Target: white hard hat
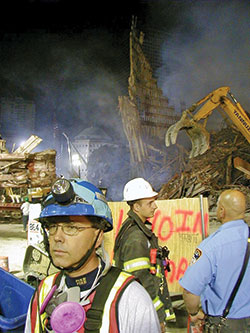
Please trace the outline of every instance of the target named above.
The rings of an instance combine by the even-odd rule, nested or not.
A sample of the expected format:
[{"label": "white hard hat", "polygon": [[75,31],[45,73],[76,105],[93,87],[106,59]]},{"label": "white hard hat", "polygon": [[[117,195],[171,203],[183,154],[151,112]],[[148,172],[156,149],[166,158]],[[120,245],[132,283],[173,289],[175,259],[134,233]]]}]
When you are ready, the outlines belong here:
[{"label": "white hard hat", "polygon": [[123,201],[130,201],[137,200],[145,198],[150,198],[155,196],[159,194],[153,190],[152,187],[147,181],[142,178],[136,178],[131,180],[125,185],[123,193]]}]

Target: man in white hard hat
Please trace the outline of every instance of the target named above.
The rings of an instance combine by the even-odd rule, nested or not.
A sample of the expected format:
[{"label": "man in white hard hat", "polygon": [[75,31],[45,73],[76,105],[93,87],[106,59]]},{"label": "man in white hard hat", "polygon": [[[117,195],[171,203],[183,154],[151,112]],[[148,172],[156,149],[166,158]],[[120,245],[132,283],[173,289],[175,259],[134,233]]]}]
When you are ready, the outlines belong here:
[{"label": "man in white hard hat", "polygon": [[157,208],[155,200],[158,194],[147,181],[142,178],[136,178],[131,180],[125,185],[123,193],[124,199],[130,207],[128,214],[128,218],[124,221],[115,241],[114,252],[114,265],[124,270],[129,272],[138,278],[150,295],[158,315],[161,325],[162,332],[165,332],[165,325],[168,320],[175,320],[175,315],[173,310],[164,271],[169,268],[164,265],[168,252],[166,247],[162,248],[158,246],[158,239],[152,231],[152,226],[148,219],[153,217]]}]

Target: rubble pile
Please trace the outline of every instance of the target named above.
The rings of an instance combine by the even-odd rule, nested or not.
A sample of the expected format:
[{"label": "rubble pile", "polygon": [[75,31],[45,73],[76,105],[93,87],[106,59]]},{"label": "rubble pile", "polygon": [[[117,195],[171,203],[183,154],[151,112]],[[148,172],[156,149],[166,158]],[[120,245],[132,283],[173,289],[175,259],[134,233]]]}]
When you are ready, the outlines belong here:
[{"label": "rubble pile", "polygon": [[234,165],[235,158],[240,158],[249,163],[250,161],[250,148],[249,144],[242,134],[230,127],[213,134],[211,134],[210,140],[210,148],[204,154],[188,160],[182,173],[174,175],[167,183],[163,185],[159,193],[159,199],[176,199],[186,197],[194,197],[202,194],[208,198],[210,212],[215,209],[217,199],[222,190],[233,188],[239,189],[247,195],[248,202],[247,205],[247,212],[250,213],[250,195],[249,191],[250,179],[249,175],[235,168]]},{"label": "rubble pile", "polygon": [[56,169],[55,167],[56,151],[51,149],[35,153],[30,152],[43,140],[37,136],[33,135],[21,146],[14,151],[10,153],[6,147],[6,141],[0,138],[0,188],[5,188],[9,189],[14,188],[25,188],[47,187],[51,186],[52,181],[56,178]]},{"label": "rubble pile", "polygon": [[0,154],[0,187],[41,187],[50,186],[53,179],[55,179],[55,160],[56,152],[53,150],[46,150],[46,151],[29,154],[26,153],[22,154]]}]

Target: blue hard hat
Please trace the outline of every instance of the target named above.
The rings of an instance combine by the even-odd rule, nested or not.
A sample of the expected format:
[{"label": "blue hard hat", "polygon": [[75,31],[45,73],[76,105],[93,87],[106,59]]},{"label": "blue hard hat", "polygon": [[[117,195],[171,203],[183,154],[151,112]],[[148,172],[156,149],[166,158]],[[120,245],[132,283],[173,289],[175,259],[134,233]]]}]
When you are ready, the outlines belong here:
[{"label": "blue hard hat", "polygon": [[42,205],[44,206],[40,214],[39,220],[42,222],[48,218],[62,216],[97,216],[107,221],[107,227],[105,231],[109,231],[113,229],[113,225],[112,214],[105,197],[99,189],[91,183],[80,179],[72,179],[68,180],[64,178],[60,178],[52,185],[51,192]]}]

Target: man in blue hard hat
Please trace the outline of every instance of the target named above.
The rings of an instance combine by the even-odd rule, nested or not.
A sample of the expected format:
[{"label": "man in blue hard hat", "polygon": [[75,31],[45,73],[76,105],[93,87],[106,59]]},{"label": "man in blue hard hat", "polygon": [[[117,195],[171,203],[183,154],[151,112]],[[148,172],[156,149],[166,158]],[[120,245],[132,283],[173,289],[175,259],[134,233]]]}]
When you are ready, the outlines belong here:
[{"label": "man in blue hard hat", "polygon": [[39,218],[43,228],[45,246],[52,262],[58,269],[57,273],[47,276],[40,284],[35,293],[30,305],[26,322],[25,332],[55,332],[59,333],[82,332],[129,332],[133,333],[144,332],[160,332],[160,324],[152,302],[148,294],[132,275],[110,265],[108,256],[103,247],[103,234],[113,229],[113,223],[110,209],[101,191],[91,183],[77,179],[71,181],[61,178],[56,181],[52,187],[52,192],[46,199]]}]

